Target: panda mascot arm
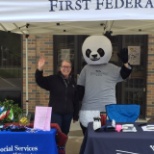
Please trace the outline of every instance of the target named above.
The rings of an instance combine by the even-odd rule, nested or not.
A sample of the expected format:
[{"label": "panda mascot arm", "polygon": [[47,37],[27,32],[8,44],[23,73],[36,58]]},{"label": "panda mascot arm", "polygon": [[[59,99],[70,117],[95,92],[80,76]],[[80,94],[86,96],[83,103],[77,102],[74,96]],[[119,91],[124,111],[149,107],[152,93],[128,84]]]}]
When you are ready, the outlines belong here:
[{"label": "panda mascot arm", "polygon": [[125,79],[129,77],[132,71],[132,67],[131,66],[128,62],[128,49],[127,48],[123,48],[118,55],[118,56],[121,60],[123,62],[123,66],[121,67],[120,74],[123,79]]},{"label": "panda mascot arm", "polygon": [[85,87],[80,85],[77,85],[77,88],[79,101],[82,101],[84,95],[85,89]]}]

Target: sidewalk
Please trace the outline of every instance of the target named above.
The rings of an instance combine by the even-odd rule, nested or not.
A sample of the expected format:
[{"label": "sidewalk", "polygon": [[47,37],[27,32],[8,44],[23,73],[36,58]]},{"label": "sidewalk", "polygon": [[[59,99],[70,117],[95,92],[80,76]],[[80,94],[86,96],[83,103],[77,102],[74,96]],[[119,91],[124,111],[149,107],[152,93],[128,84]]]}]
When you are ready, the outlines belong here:
[{"label": "sidewalk", "polygon": [[66,154],[79,154],[80,147],[82,142],[83,138],[82,130],[81,130],[79,122],[75,122],[77,123],[71,123],[71,125],[70,132],[68,136],[69,136],[66,146]]}]

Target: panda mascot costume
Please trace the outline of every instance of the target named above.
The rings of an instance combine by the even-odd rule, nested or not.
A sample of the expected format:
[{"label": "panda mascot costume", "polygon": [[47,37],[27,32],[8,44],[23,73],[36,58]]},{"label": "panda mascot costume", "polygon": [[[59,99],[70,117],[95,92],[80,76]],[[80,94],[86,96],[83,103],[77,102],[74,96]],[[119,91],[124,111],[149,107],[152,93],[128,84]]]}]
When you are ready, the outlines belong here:
[{"label": "panda mascot costume", "polygon": [[123,63],[123,67],[119,67],[113,64],[109,63],[110,58],[111,60],[112,52],[112,45],[109,39],[105,36],[89,36],[84,42],[82,48],[82,53],[84,58],[87,63],[82,70],[79,76],[77,83],[78,92],[80,101],[81,101],[81,108],[79,113],[79,117],[80,125],[84,135],[87,128],[89,122],[92,122],[94,117],[100,117],[100,112],[105,112],[105,105],[112,104],[116,103],[116,96],[115,87],[117,83],[122,81],[129,77],[132,71],[131,67],[128,63],[128,50],[125,48],[120,51],[119,55],[118,55]]}]

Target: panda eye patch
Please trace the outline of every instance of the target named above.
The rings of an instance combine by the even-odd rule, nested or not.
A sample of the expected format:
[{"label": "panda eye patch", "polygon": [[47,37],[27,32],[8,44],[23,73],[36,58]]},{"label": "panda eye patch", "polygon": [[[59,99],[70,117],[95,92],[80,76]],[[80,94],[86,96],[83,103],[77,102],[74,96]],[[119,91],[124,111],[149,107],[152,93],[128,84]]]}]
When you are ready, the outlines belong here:
[{"label": "panda eye patch", "polygon": [[105,53],[103,49],[101,48],[100,48],[96,51],[99,53],[100,57],[103,57]]},{"label": "panda eye patch", "polygon": [[91,50],[89,49],[87,49],[86,52],[86,56],[89,57],[90,57]]}]

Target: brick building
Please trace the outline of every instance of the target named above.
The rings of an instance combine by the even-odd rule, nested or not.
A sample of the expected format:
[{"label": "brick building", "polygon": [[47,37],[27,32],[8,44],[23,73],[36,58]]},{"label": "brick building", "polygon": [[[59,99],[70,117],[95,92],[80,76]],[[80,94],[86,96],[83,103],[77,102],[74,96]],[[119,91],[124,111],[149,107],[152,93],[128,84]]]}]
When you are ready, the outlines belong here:
[{"label": "brick building", "polygon": [[[53,73],[54,65],[53,67],[54,62],[54,58],[53,45],[54,44],[53,40],[53,36],[49,34],[43,34],[45,35],[39,34],[41,35],[30,35],[28,39],[28,56],[29,60],[28,61],[28,70],[29,98],[29,111],[33,113],[36,105],[41,105],[46,106],[48,103],[48,92],[42,89],[36,85],[34,77],[35,70],[37,66],[37,62],[38,58],[40,55],[44,55],[46,58],[46,62],[47,60],[45,67],[44,75],[48,75]],[[145,117],[150,117],[154,115],[154,108],[153,110],[154,104],[154,94],[153,96],[154,90],[154,36],[150,35],[149,34],[147,41],[148,47],[147,51],[143,51],[147,53],[147,62],[145,74],[146,78],[146,98],[144,104],[146,104],[142,107],[145,107]],[[25,37],[23,37],[23,98],[23,106],[25,109],[26,100],[25,73]]]}]

